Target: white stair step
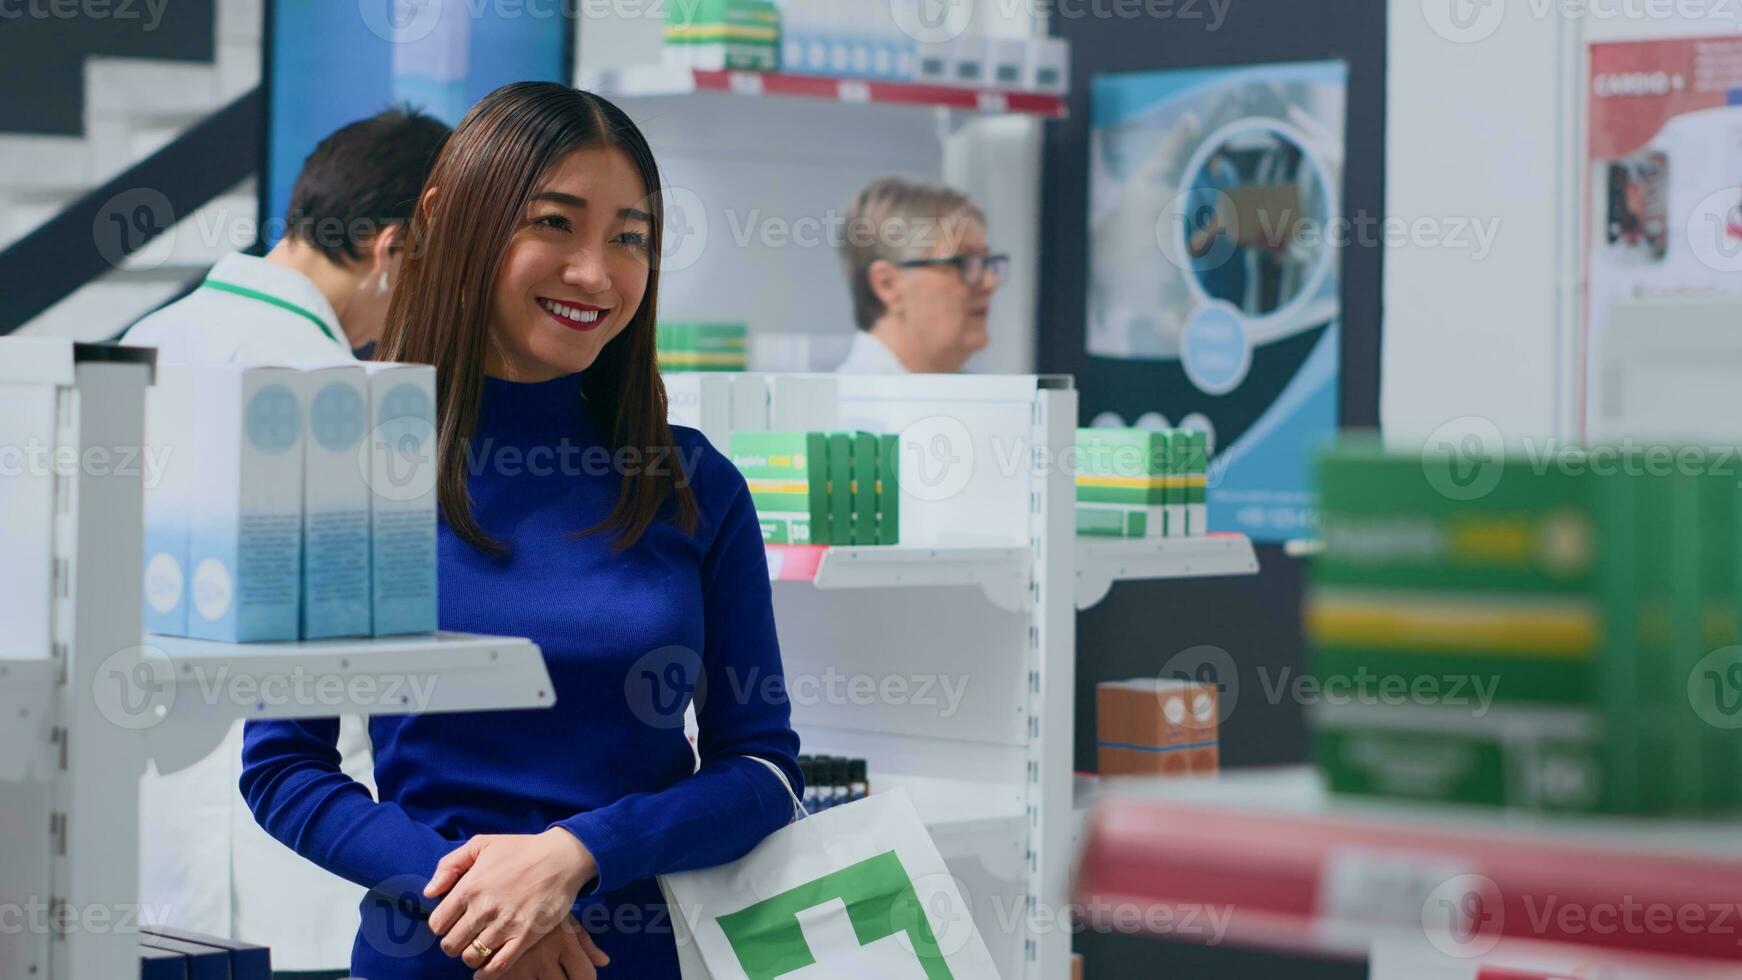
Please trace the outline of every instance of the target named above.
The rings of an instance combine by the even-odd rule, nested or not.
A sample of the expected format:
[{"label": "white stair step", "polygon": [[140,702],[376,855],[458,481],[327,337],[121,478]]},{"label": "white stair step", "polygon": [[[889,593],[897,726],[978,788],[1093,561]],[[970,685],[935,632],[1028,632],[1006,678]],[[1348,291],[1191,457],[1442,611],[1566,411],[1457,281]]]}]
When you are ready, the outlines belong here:
[{"label": "white stair step", "polygon": [[182,284],[168,277],[139,279],[122,272],[115,272],[88,285],[28,323],[19,331],[18,336],[61,337],[84,341],[100,341],[112,336],[123,327],[181,291]]},{"label": "white stair step", "polygon": [[261,53],[261,41],[257,29],[255,35],[251,37],[220,39],[216,56],[219,75],[219,93],[222,102],[226,104],[260,85],[262,78]]},{"label": "white stair step", "polygon": [[68,189],[84,189],[91,185],[92,149],[86,140],[76,137],[5,134],[0,136],[0,193],[15,191],[64,191]]},{"label": "white stair step", "polygon": [[217,9],[217,32],[220,41],[248,41],[254,45],[256,54],[263,34],[264,6],[263,0],[221,0]]},{"label": "white stair step", "polygon": [[219,70],[215,65],[136,59],[98,57],[87,60],[85,67],[87,118],[118,113],[196,117],[211,113],[223,105]]},{"label": "white stair step", "polygon": [[72,198],[55,195],[38,197],[16,196],[0,196],[0,252],[59,213],[71,202]]},{"label": "white stair step", "polygon": [[257,228],[257,201],[254,181],[250,180],[180,221],[148,246],[123,262],[122,268],[137,271],[171,268],[203,270],[227,255],[253,244]]}]

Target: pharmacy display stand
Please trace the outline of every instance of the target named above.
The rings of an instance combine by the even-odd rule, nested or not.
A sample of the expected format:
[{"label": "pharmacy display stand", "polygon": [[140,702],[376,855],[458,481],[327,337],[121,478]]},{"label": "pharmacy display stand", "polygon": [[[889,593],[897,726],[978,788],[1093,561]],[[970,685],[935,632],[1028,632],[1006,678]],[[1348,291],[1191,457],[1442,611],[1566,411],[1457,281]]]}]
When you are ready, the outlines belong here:
[{"label": "pharmacy display stand", "polygon": [[392,684],[416,682],[423,711],[469,711],[550,706],[554,696],[540,651],[527,640],[442,634],[372,640],[236,645],[141,635],[143,404],[152,375],[151,352],[57,341],[0,339],[0,446],[24,451],[0,481],[0,580],[4,629],[0,634],[0,907],[16,918],[0,930],[0,977],[21,980],[120,978],[138,975],[138,780],[149,758],[165,773],[182,768],[215,749],[235,719],[309,715],[279,698],[243,701],[232,682],[298,678],[318,690],[323,714],[392,714]]},{"label": "pharmacy display stand", "polygon": [[1611,979],[1735,977],[1742,968],[1742,840],[1732,823],[1512,814],[1486,809],[1332,797],[1310,767],[1224,776],[1218,780],[1154,783],[1116,782],[1106,787],[1089,820],[1076,898],[1110,923],[1122,921],[1181,942],[1222,942],[1314,957],[1405,962],[1402,975],[1450,980],[1558,978],[1576,975]]},{"label": "pharmacy display stand", "polygon": [[[1120,579],[1253,570],[1250,547],[1238,540],[1104,542],[1076,547],[1072,474],[1047,462],[1074,444],[1077,397],[1067,380],[1025,376],[841,379],[837,423],[903,435],[903,544],[891,547],[771,550],[771,574],[795,722],[811,751],[868,758],[875,792],[904,787],[936,837],[1006,978],[1067,976],[1070,933],[1061,919],[1070,867],[1075,612]],[[149,760],[171,773],[211,752],[234,720],[309,714],[282,699],[236,697],[224,679],[302,678],[324,692],[321,714],[387,714],[396,709],[387,679],[417,681],[423,711],[468,711],[549,706],[555,699],[539,650],[527,640],[456,635],[244,645],[140,635],[142,472],[128,449],[142,445],[143,398],[152,374],[148,353],[54,341],[0,341],[0,445],[56,449],[75,461],[0,480],[0,572],[8,628],[0,639],[0,906],[26,914],[22,929],[0,929],[0,976],[49,980],[131,976],[137,969],[138,776]]]},{"label": "pharmacy display stand", "polygon": [[868,758],[873,793],[901,787],[911,796],[956,878],[1004,978],[1068,977],[1071,929],[1063,916],[1071,865],[1076,610],[1100,599],[1116,579],[1255,572],[1250,546],[1242,539],[1079,543],[1074,531],[1075,476],[1053,462],[1075,444],[1078,398],[1068,379],[1027,376],[908,376],[838,379],[838,414],[816,424],[900,435],[901,541],[896,547],[769,547],[776,613],[794,720],[807,752]]}]

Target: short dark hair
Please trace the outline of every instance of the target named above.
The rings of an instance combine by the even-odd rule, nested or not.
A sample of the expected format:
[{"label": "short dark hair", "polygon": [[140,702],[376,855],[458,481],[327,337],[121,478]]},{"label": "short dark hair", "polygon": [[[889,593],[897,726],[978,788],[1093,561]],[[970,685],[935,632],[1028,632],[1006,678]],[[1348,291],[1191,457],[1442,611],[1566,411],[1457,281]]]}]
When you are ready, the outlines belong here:
[{"label": "short dark hair", "polygon": [[341,266],[362,258],[362,250],[384,226],[408,222],[437,154],[451,129],[443,122],[408,106],[389,110],[347,125],[325,138],[307,158],[294,186],[287,216],[287,236],[317,248],[331,261]]}]

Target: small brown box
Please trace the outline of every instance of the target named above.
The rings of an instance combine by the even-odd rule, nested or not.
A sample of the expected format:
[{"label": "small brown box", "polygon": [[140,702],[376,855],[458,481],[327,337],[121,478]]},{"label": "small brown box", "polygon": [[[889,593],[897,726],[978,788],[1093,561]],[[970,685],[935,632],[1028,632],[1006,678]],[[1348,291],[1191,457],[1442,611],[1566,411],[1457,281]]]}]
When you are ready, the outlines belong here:
[{"label": "small brown box", "polygon": [[1148,678],[1098,684],[1097,691],[1098,758],[1100,776],[1159,775],[1179,776],[1215,772],[1219,768],[1217,691],[1213,685],[1174,679]]}]

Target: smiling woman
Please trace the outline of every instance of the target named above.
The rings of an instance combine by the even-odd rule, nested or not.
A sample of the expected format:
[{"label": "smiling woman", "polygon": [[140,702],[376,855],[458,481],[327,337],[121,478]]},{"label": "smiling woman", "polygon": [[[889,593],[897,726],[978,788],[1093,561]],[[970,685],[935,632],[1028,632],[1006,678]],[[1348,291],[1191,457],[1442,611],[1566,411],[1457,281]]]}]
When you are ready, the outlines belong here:
[{"label": "smiling woman", "polygon": [[[789,819],[788,792],[761,759],[801,786],[783,683],[737,697],[739,676],[783,676],[760,528],[742,476],[695,430],[671,427],[654,347],[661,224],[659,173],[641,133],[611,102],[563,86],[525,83],[502,88],[476,105],[442,149],[413,216],[380,356],[436,366],[439,402],[440,626],[446,630],[531,637],[544,651],[557,705],[544,711],[372,719],[379,802],[337,768],[330,722],[258,722],[248,725],[241,785],[257,820],[276,838],[328,870],[371,888],[352,955],[352,974],[377,980],[596,976],[678,977],[676,949],[655,876],[732,862]],[[684,734],[684,713],[695,703],[700,763]],[[510,450],[514,459],[563,460],[561,466],[501,466]],[[611,469],[567,463],[611,458]]]}]

